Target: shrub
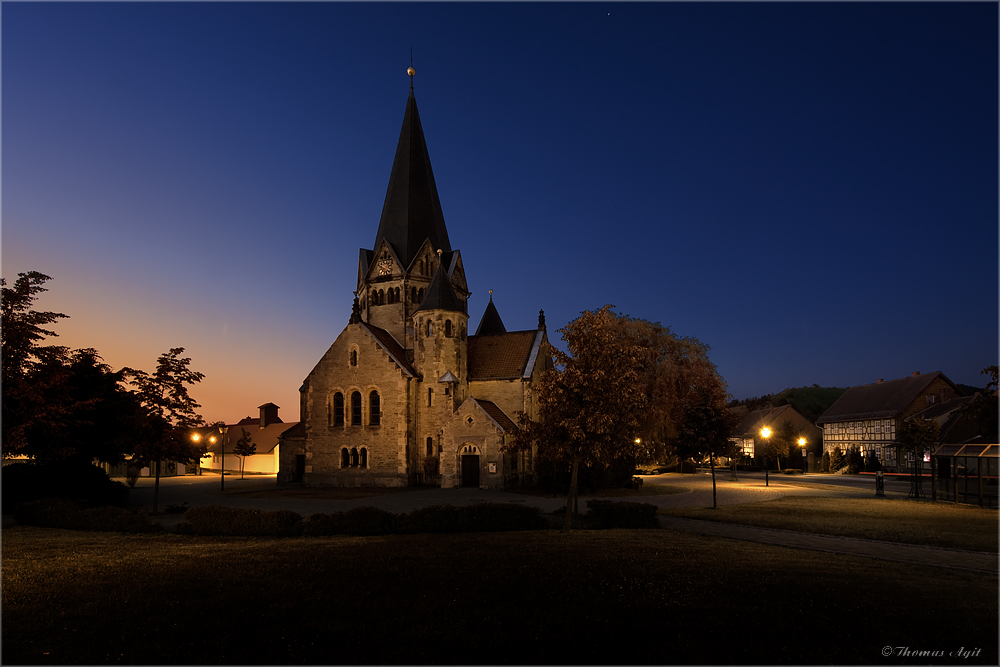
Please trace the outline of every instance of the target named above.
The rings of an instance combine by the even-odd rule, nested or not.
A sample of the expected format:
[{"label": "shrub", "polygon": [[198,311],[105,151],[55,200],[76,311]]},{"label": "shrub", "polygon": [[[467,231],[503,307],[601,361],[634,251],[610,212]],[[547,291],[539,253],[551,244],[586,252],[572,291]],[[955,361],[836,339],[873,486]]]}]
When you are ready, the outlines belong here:
[{"label": "shrub", "polygon": [[648,503],[620,502],[593,499],[586,502],[588,510],[585,519],[591,528],[658,528],[661,524],[656,516],[657,506]]},{"label": "shrub", "polygon": [[843,451],[839,446],[834,448],[829,457],[829,467],[831,474],[839,471],[846,466],[847,462]]},{"label": "shrub", "polygon": [[20,502],[49,498],[61,498],[78,500],[89,506],[113,505],[123,507],[127,505],[129,490],[124,484],[110,479],[104,470],[94,464],[67,461],[47,464],[21,463],[2,466],[2,503],[13,506]]},{"label": "shrub", "polygon": [[356,507],[344,513],[344,534],[358,536],[382,535],[395,533],[397,520],[395,514],[373,507]]},{"label": "shrub", "polygon": [[870,472],[877,472],[882,470],[882,465],[872,449],[869,453],[865,460],[865,471]]},{"label": "shrub", "polygon": [[139,467],[132,465],[128,465],[126,471],[126,480],[127,484],[130,489],[134,488],[139,478],[141,469]]},{"label": "shrub", "polygon": [[345,521],[343,512],[335,512],[330,514],[320,513],[314,513],[307,518],[303,526],[303,534],[309,536],[324,536],[341,535],[345,534]]},{"label": "shrub", "polygon": [[822,456],[821,468],[821,472],[826,473],[831,473],[831,458],[829,452],[824,452]]},{"label": "shrub", "polygon": [[166,505],[165,509],[165,513],[170,514],[181,514],[185,513],[189,509],[187,506],[187,500],[180,505],[171,504]]},{"label": "shrub", "polygon": [[443,505],[420,508],[400,517],[400,532],[413,533],[443,533],[512,531],[545,529],[549,523],[543,519],[539,508],[508,503],[477,503],[471,506],[461,507]]},{"label": "shrub", "polygon": [[133,512],[124,508],[108,506],[81,509],[76,502],[63,499],[43,499],[19,503],[15,511],[16,520],[21,524],[65,529],[136,533],[162,531],[162,525],[150,521],[144,510]]},{"label": "shrub", "polygon": [[274,537],[296,536],[302,534],[302,519],[300,515],[289,510],[262,511],[254,509],[207,506],[188,510],[185,515],[186,520],[176,527],[177,532],[184,534],[232,536]]},{"label": "shrub", "polygon": [[846,454],[846,472],[849,474],[855,474],[861,472],[864,468],[864,464],[863,455],[858,447],[851,447]]}]

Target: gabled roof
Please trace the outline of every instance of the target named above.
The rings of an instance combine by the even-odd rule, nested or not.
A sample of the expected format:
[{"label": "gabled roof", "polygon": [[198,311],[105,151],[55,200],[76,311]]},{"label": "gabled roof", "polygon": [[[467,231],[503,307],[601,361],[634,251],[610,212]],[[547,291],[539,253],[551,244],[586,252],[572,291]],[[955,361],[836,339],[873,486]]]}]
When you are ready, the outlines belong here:
[{"label": "gabled roof", "polygon": [[931,373],[917,375],[883,382],[851,387],[820,416],[816,424],[851,420],[889,418],[894,418],[906,409],[922,391],[940,376],[952,384],[939,370]]},{"label": "gabled roof", "polygon": [[490,380],[528,378],[532,373],[544,335],[544,330],[513,331],[495,335],[477,335],[468,337],[468,375],[470,380]]},{"label": "gabled roof", "polygon": [[506,432],[511,432],[516,429],[516,424],[501,408],[491,401],[473,398],[474,402],[483,410],[500,429]]},{"label": "gabled roof", "polygon": [[792,406],[786,405],[750,411],[746,414],[734,431],[734,435],[745,437],[755,437],[756,435],[764,425],[773,424],[781,414]]},{"label": "gabled roof", "polygon": [[[287,437],[286,433],[297,426],[300,422],[288,423],[272,423],[263,428],[259,428],[259,420],[253,420],[250,424],[243,420],[235,425],[228,425],[225,437],[225,451],[227,455],[232,454],[237,441],[242,437],[242,431],[246,430],[250,434],[252,442],[257,445],[255,454],[259,455],[272,453],[274,449],[279,443],[279,438]],[[201,429],[204,436],[213,433],[219,439],[214,443],[208,444],[207,451],[211,453],[222,453],[222,440],[216,428]]]},{"label": "gabled roof", "polygon": [[475,335],[494,335],[506,333],[506,329],[492,300],[492,295],[490,295],[490,299]]},{"label": "gabled roof", "polygon": [[423,300],[416,311],[437,309],[458,312],[465,312],[462,303],[458,298],[442,264],[436,271],[427,289]]},{"label": "gabled roof", "polygon": [[369,333],[376,342],[388,355],[397,365],[405,373],[411,377],[416,377],[418,374],[408,361],[405,351],[402,347],[389,332],[383,329],[365,322],[358,323]]},{"label": "gabled roof", "polygon": [[409,267],[425,239],[430,239],[435,249],[451,250],[446,228],[414,95],[411,89],[408,99],[374,246],[376,251],[383,239],[387,240],[395,250],[404,267]]}]

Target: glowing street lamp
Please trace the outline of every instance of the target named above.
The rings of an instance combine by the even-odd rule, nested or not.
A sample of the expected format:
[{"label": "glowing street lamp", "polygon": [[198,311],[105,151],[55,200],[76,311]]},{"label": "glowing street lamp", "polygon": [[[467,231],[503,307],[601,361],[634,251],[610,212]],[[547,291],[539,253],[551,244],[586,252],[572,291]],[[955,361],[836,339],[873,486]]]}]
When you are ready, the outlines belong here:
[{"label": "glowing street lamp", "polygon": [[765,486],[769,486],[767,452],[769,440],[772,434],[772,430],[766,426],[761,429],[760,434],[765,440],[765,445],[763,458],[765,471]]},{"label": "glowing street lamp", "polygon": [[803,436],[797,439],[797,444],[801,447],[802,454],[803,474],[807,474],[807,453],[805,448],[806,440]]}]

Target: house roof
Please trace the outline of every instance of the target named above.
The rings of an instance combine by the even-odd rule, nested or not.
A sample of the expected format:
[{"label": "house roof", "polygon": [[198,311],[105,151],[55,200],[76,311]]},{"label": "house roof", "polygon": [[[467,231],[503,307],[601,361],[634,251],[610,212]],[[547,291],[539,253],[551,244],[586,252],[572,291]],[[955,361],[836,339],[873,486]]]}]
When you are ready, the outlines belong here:
[{"label": "house roof", "polygon": [[423,300],[416,311],[435,309],[458,312],[464,312],[464,307],[456,295],[450,280],[442,263],[435,273],[427,289]]},{"label": "house roof", "polygon": [[406,352],[390,333],[384,329],[361,321],[360,324],[372,337],[397,365],[402,370],[411,377],[419,375],[407,360]]},{"label": "house roof", "polygon": [[940,371],[917,375],[883,382],[851,387],[820,416],[816,424],[851,420],[866,419],[893,418],[905,410],[921,392],[937,378],[942,377],[951,384]]},{"label": "house roof", "polygon": [[786,405],[781,406],[751,411],[746,414],[734,431],[734,435],[754,437],[763,425],[774,423],[777,418],[792,406]]},{"label": "house roof", "polygon": [[477,329],[475,335],[494,335],[506,333],[506,329],[492,300],[492,295],[491,293],[489,302]]},{"label": "house roof", "polygon": [[[271,454],[278,444],[279,438],[291,429],[297,426],[300,422],[286,423],[273,423],[263,428],[259,428],[259,420],[255,420],[250,424],[245,424],[243,419],[240,423],[228,425],[225,437],[225,454],[231,454],[237,442],[242,436],[242,430],[246,430],[250,435],[253,443],[257,445],[256,454]],[[204,436],[215,434],[218,440],[213,444],[209,444],[207,448],[210,453],[221,453],[222,439],[216,427],[210,427],[200,430]]]},{"label": "house roof", "polygon": [[543,330],[509,332],[495,335],[477,335],[468,337],[468,374],[470,380],[515,379],[531,376],[544,334]]},{"label": "house roof", "polygon": [[516,429],[516,423],[498,406],[494,403],[490,401],[482,399],[473,399],[478,406],[489,416],[500,429],[506,432],[511,432]]},{"label": "house roof", "polygon": [[409,267],[426,238],[430,240],[435,249],[451,250],[448,236],[414,95],[411,87],[408,99],[376,237],[373,247],[376,251],[384,238],[391,244],[404,267]]}]

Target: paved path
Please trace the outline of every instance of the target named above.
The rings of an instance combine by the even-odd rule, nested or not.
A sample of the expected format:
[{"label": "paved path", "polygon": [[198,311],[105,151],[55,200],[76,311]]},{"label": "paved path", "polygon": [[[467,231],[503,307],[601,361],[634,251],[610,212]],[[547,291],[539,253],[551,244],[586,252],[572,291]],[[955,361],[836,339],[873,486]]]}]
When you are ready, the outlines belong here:
[{"label": "paved path", "polygon": [[892,542],[823,535],[674,517],[661,517],[661,525],[666,528],[715,536],[796,548],[866,557],[892,561],[915,563],[939,567],[998,574],[998,554],[945,548],[913,545]]}]

